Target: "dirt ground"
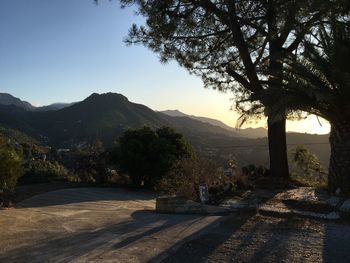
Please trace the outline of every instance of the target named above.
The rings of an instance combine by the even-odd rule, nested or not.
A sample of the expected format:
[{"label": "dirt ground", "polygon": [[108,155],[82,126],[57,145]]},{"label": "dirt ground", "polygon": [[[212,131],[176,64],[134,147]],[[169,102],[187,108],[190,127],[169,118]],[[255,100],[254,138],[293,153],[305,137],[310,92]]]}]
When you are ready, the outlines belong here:
[{"label": "dirt ground", "polygon": [[154,212],[156,194],[148,191],[134,191],[117,188],[73,188],[53,191],[35,196],[17,204],[15,208],[0,210],[0,263],[59,262],[88,262],[139,263],[157,261],[166,257],[168,253],[178,246],[189,237],[195,236],[204,229],[216,226],[221,217],[217,216],[183,215],[175,215],[159,214]]},{"label": "dirt ground", "polygon": [[21,185],[16,187],[14,192],[0,193],[0,209],[3,207],[10,207],[15,206],[15,204],[20,202],[33,196],[56,190],[77,187],[85,187],[88,185],[83,184],[64,182],[49,182],[51,183],[46,183],[27,185]]},{"label": "dirt ground", "polygon": [[219,227],[212,230],[206,234],[185,244],[162,263],[205,262],[307,262],[334,262],[341,263],[350,262],[350,223],[344,222],[327,222],[295,217],[283,218],[279,218],[245,213],[247,214],[233,215],[226,219]]}]

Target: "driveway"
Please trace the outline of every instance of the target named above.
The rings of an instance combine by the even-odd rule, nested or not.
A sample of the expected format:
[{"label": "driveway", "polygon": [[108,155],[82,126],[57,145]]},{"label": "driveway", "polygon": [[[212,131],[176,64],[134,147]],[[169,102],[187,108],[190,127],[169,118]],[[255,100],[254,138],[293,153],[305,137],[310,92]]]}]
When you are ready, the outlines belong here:
[{"label": "driveway", "polygon": [[1,233],[0,246],[0,262],[158,262],[163,259],[186,241],[198,236],[219,223],[221,217],[215,216],[175,215],[158,214],[154,212],[156,197],[153,193],[112,188],[76,188],[55,191],[35,196],[20,203],[16,209],[0,210],[0,228]]}]

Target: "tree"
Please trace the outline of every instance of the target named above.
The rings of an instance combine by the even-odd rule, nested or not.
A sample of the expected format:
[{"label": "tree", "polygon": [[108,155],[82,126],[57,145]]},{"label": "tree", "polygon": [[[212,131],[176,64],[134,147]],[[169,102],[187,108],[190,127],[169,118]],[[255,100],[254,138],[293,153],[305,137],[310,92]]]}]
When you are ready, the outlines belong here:
[{"label": "tree", "polygon": [[16,186],[18,178],[19,178],[23,175],[22,167],[22,162],[21,158],[14,150],[9,147],[4,139],[0,136],[0,190],[12,190]]},{"label": "tree", "polygon": [[305,49],[301,57],[296,58],[292,56],[288,62],[289,67],[285,79],[284,88],[273,94],[267,91],[262,95],[280,102],[276,104],[276,110],[287,109],[291,111],[302,110],[316,115],[322,117],[330,122],[331,126],[330,140],[331,152],[328,180],[330,193],[334,193],[339,189],[342,194],[346,195],[350,194],[350,84],[350,20],[349,18],[350,12],[348,8],[346,12],[343,16],[334,16],[326,24],[323,20],[318,27],[316,32],[310,40],[304,42]]},{"label": "tree", "polygon": [[192,153],[191,148],[182,135],[176,132],[172,129],[168,127],[164,127],[154,131],[150,127],[145,127],[140,129],[128,130],[118,139],[118,146],[116,150],[117,162],[121,171],[129,175],[134,185],[138,187],[144,185],[147,187],[153,187],[165,174],[177,160],[191,157]]},{"label": "tree", "polygon": [[[175,59],[191,73],[201,76],[206,86],[221,90],[234,90],[238,101],[267,89],[272,91],[277,90],[283,85],[283,62],[286,57],[297,50],[300,43],[313,25],[325,12],[331,1],[317,0],[312,1],[278,0],[262,0],[258,1],[246,0],[169,0],[165,1],[147,0],[120,0],[124,5],[135,4],[139,7],[139,13],[147,18],[145,27],[133,25],[129,32],[128,43],[140,43],[160,54],[161,61],[165,62],[171,59]],[[265,108],[261,113],[265,113],[268,118],[268,128],[271,175],[278,181],[285,180],[289,175],[287,158],[285,126],[286,113],[275,114],[273,101],[267,100],[262,102]]]}]

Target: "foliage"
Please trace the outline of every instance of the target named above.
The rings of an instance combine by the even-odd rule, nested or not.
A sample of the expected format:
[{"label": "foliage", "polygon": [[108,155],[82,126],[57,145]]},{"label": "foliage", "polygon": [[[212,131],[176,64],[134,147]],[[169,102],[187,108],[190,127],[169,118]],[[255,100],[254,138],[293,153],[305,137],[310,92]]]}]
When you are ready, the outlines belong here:
[{"label": "foliage", "polygon": [[132,181],[133,185],[138,186],[144,185],[148,187],[154,186],[164,175],[171,167],[175,161],[182,159],[191,157],[192,153],[190,145],[185,140],[183,136],[167,126],[154,131],[148,127],[143,128],[126,131],[118,140],[118,145],[115,152],[117,163],[121,171],[128,174]]},{"label": "foliage", "polygon": [[309,185],[317,186],[318,185],[324,185],[327,181],[327,175],[324,169],[320,163],[316,155],[312,154],[308,149],[303,146],[297,146],[292,154],[292,159],[294,163],[299,169],[302,173],[301,176],[295,175],[296,179]]},{"label": "foliage", "polygon": [[109,157],[109,153],[105,150],[102,143],[98,139],[94,144],[89,147],[71,152],[68,156],[69,160],[65,160],[65,162],[69,163],[69,167],[73,170],[80,181],[88,183],[92,183],[103,184],[107,182],[107,175],[106,168]]},{"label": "foliage", "polygon": [[345,16],[340,21],[333,19],[327,24],[320,24],[317,29],[312,40],[306,40],[303,42],[304,50],[298,57],[292,55],[286,60],[284,76],[285,81],[283,87],[277,91],[272,91],[266,90],[254,98],[256,99],[269,99],[275,102],[275,112],[286,111],[293,112],[301,110],[320,116],[331,122],[335,122],[340,117],[347,112],[348,101],[350,100],[350,42],[350,18]]},{"label": "foliage", "polygon": [[223,169],[211,160],[203,158],[197,156],[190,159],[184,159],[176,162],[164,178],[159,182],[158,189],[161,191],[170,194],[174,194],[194,200],[199,200],[199,185],[204,183],[208,185],[209,193],[218,193],[218,190],[223,191],[226,186],[229,185],[233,186],[231,179],[223,174]]},{"label": "foliage", "polygon": [[56,162],[45,161],[38,159],[34,159],[27,161],[24,166],[24,171],[25,171],[24,175],[21,179],[20,182],[23,184],[40,183],[44,183],[59,180],[67,180],[72,177],[69,171],[63,166]]},{"label": "foliage", "polygon": [[244,188],[257,187],[273,187],[274,185],[269,176],[270,172],[269,169],[262,165],[257,165],[252,164],[242,167],[242,174],[238,174],[238,178],[239,182],[237,182],[237,185],[244,189]]},{"label": "foliage", "polygon": [[17,154],[14,150],[10,148],[4,138],[0,137],[0,190],[12,190],[16,186],[18,179],[22,176],[23,172],[21,165],[22,165],[22,161],[21,156]]}]

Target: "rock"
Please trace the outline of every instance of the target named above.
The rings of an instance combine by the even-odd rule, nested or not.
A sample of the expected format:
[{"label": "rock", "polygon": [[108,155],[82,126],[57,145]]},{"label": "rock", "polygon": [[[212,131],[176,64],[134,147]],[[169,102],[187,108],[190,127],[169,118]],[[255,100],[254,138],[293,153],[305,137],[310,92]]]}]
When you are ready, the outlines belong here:
[{"label": "rock", "polygon": [[233,209],[238,209],[247,208],[249,205],[249,203],[245,201],[241,200],[237,200],[231,199],[233,200],[228,200],[221,204],[222,207],[225,207]]},{"label": "rock", "polygon": [[328,205],[329,205],[333,207],[336,207],[339,203],[341,199],[338,197],[334,196],[329,198],[325,201]]},{"label": "rock", "polygon": [[341,189],[339,188],[337,188],[335,192],[335,193],[338,197],[341,193]]},{"label": "rock", "polygon": [[345,200],[343,204],[341,206],[339,210],[344,213],[346,213],[350,215],[350,199],[346,199],[348,200]]}]

